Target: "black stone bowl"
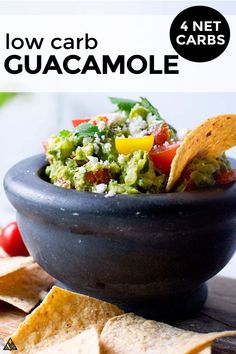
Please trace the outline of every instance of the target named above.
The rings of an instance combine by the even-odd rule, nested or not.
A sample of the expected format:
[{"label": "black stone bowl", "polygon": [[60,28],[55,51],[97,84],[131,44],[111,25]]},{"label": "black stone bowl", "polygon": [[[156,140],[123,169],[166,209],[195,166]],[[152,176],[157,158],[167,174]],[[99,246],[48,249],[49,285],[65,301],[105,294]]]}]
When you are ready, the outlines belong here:
[{"label": "black stone bowl", "polygon": [[5,178],[4,185],[8,198],[17,211],[17,220],[25,243],[31,254],[40,265],[67,288],[116,303],[128,311],[132,311],[150,318],[183,317],[199,309],[207,298],[207,289],[205,282],[221,270],[234,254],[236,246],[236,183],[221,187],[191,192],[150,195],[119,195],[109,198],[97,194],[64,189],[50,184],[45,178],[44,172],[46,163],[44,155],[37,155],[20,162],[10,169]]}]

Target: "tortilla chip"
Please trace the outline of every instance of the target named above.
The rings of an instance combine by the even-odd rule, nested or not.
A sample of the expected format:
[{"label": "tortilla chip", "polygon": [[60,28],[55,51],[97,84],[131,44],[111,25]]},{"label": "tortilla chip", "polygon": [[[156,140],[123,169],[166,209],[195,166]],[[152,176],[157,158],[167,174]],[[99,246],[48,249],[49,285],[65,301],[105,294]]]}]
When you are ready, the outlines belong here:
[{"label": "tortilla chip", "polygon": [[183,142],[177,150],[177,152],[171,164],[171,169],[167,185],[167,191],[170,191],[180,177],[185,167],[197,156],[207,156],[215,158],[220,156],[223,152],[236,145],[236,115],[221,115],[208,120],[187,134]]},{"label": "tortilla chip", "polygon": [[[8,336],[14,331],[16,330],[16,329],[25,317],[25,313],[20,310],[16,308],[13,308],[12,306],[0,301],[0,338],[2,339]],[[1,342],[0,340],[0,350],[1,348]],[[0,352],[1,354],[1,349]]]},{"label": "tortilla chip", "polygon": [[103,327],[108,320],[113,317],[121,314],[124,312],[114,305],[101,301],[97,299],[71,292],[57,287],[53,287],[44,300],[31,314],[26,317],[25,321],[21,324],[16,332],[11,337],[18,349],[20,353],[28,353],[33,354],[49,347],[70,339],[90,327],[95,326],[100,334]]},{"label": "tortilla chip", "polygon": [[73,354],[100,354],[99,337],[98,333],[96,329],[97,328],[91,328],[87,330],[86,330],[75,336],[61,343],[58,343],[45,349],[46,350],[38,351],[38,354],[64,354],[68,353]]},{"label": "tortilla chip", "polygon": [[100,341],[102,352],[104,354],[138,354],[145,353],[152,354],[156,353],[167,354],[194,354],[208,347],[211,342],[215,339],[223,336],[236,335],[236,331],[221,332],[215,333],[204,334],[187,331],[176,328],[163,323],[144,319],[133,314],[125,314],[109,320],[102,331]]},{"label": "tortilla chip", "polygon": [[4,276],[0,277],[0,300],[4,301],[18,308],[27,313],[31,311],[39,302],[41,299],[41,292],[49,289],[54,283],[54,279],[41,268],[38,264],[35,263],[23,268],[18,269],[13,272],[9,273]]},{"label": "tortilla chip", "polygon": [[34,262],[32,257],[24,257],[18,256],[20,257],[8,257],[0,258],[0,277],[2,277],[8,274],[16,271],[20,269],[33,263]]},{"label": "tortilla chip", "polygon": [[[195,352],[197,354],[211,354],[211,346],[208,347],[200,351]],[[193,354],[194,354],[194,352],[192,353]]]}]

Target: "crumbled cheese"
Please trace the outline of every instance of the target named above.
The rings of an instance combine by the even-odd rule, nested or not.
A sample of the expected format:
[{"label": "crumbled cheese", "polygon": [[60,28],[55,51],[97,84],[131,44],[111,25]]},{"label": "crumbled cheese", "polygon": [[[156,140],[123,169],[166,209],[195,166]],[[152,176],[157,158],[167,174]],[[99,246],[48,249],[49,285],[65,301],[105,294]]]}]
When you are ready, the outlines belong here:
[{"label": "crumbled cheese", "polygon": [[149,124],[153,122],[157,121],[156,116],[155,116],[150,113],[149,113],[146,118],[146,120]]},{"label": "crumbled cheese", "polygon": [[78,170],[79,174],[85,174],[86,172],[86,168],[83,166],[81,166],[81,168],[80,166]]},{"label": "crumbled cheese", "polygon": [[95,141],[94,139],[95,143],[99,144],[100,142],[101,144],[101,140],[97,133],[93,136],[95,137]]},{"label": "crumbled cheese", "polygon": [[113,191],[109,191],[105,196],[106,197],[112,197],[116,195],[117,194]]},{"label": "crumbled cheese", "polygon": [[106,150],[110,150],[112,146],[111,143],[107,142],[109,143],[105,143],[104,146],[104,147]]},{"label": "crumbled cheese", "polygon": [[143,120],[141,116],[138,116],[136,117],[130,121],[129,126],[129,131],[131,136],[136,137],[141,137],[147,134],[147,131],[144,130],[147,128],[147,122],[144,120]]},{"label": "crumbled cheese", "polygon": [[97,193],[101,193],[101,194],[105,192],[107,188],[107,185],[102,183],[97,185],[96,184],[95,191]]},{"label": "crumbled cheese", "polygon": [[103,163],[104,167],[109,167],[110,165],[109,161],[107,160],[106,159]]},{"label": "crumbled cheese", "polygon": [[90,137],[84,137],[83,140],[83,145],[86,145],[92,142],[92,138]]},{"label": "crumbled cheese", "polygon": [[93,144],[95,154],[98,154],[99,152],[99,145],[96,143]]},{"label": "crumbled cheese", "polygon": [[94,167],[98,162],[98,158],[93,156],[88,156],[89,162],[91,165],[91,167]]},{"label": "crumbled cheese", "polygon": [[125,155],[121,154],[119,154],[118,159],[118,163],[122,164],[125,160]]},{"label": "crumbled cheese", "polygon": [[103,132],[106,126],[106,123],[105,122],[101,120],[102,121],[97,122],[97,126],[100,132],[101,131],[102,133],[102,130]]},{"label": "crumbled cheese", "polygon": [[107,115],[108,120],[109,124],[118,124],[123,122],[125,118],[124,113],[116,112],[117,113],[112,113]]},{"label": "crumbled cheese", "polygon": [[146,118],[146,120],[148,124],[149,128],[158,128],[160,125],[160,121],[158,121],[155,115],[149,114],[148,115]]}]

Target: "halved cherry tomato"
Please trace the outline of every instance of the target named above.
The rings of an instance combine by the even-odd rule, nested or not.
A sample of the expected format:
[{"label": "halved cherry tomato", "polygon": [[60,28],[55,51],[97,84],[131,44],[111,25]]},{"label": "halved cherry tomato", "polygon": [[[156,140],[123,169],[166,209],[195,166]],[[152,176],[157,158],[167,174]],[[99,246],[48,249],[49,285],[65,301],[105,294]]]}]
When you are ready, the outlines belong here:
[{"label": "halved cherry tomato", "polygon": [[107,169],[103,169],[95,172],[90,171],[85,173],[85,180],[90,183],[93,184],[99,184],[103,183],[105,184],[109,183],[110,179],[110,175],[108,170]]},{"label": "halved cherry tomato", "polygon": [[167,123],[162,123],[157,129],[152,132],[152,134],[154,137],[154,141],[155,145],[163,145],[167,140],[168,142],[169,134],[169,127]]},{"label": "halved cherry tomato", "polygon": [[91,119],[92,118],[80,118],[72,120],[72,123],[74,127],[75,128],[80,125],[80,124],[89,122]]},{"label": "halved cherry tomato", "polygon": [[162,173],[167,174],[169,174],[171,166],[172,161],[176,154],[176,152],[181,143],[179,141],[168,146],[163,145],[161,146],[155,147],[150,151],[149,155],[151,160],[153,161],[154,167]]},{"label": "halved cherry tomato", "polygon": [[225,171],[220,173],[216,178],[216,184],[220,185],[225,184],[227,184],[231,182],[236,181],[236,170],[231,170],[229,171]]},{"label": "halved cherry tomato", "polygon": [[0,245],[9,256],[27,256],[30,254],[29,253],[23,241],[18,227],[16,222],[12,222],[2,229],[0,239]]}]

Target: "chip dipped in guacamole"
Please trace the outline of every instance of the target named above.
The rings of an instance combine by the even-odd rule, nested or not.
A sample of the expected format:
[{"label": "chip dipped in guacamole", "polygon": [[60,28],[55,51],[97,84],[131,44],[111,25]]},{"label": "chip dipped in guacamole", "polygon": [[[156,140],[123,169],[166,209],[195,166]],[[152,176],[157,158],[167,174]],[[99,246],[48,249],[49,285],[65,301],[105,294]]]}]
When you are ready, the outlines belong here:
[{"label": "chip dipped in guacamole", "polygon": [[161,117],[158,111],[146,98],[142,98],[138,101],[114,98],[109,99],[117,106],[117,110],[111,114],[81,118],[73,120],[74,130],[63,130],[57,135],[51,136],[45,146],[46,154],[49,164],[46,168],[46,173],[52,183],[63,188],[99,193],[103,193],[107,196],[112,196],[116,194],[152,194],[168,192],[180,192],[215,186],[232,182],[236,180],[236,171],[232,169],[229,162],[224,153],[229,148],[236,145],[236,115],[229,115],[219,116],[208,120],[195,129],[187,133],[185,137],[180,140],[176,130]]}]

